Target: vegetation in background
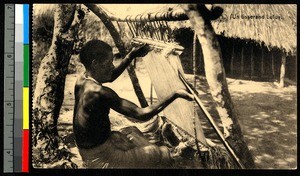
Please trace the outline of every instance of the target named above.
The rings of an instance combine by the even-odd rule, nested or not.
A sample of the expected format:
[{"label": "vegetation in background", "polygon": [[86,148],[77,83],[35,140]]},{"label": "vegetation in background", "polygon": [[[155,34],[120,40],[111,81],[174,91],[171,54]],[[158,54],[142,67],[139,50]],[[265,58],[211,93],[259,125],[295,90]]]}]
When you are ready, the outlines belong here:
[{"label": "vegetation in background", "polygon": [[[41,61],[47,53],[51,44],[53,34],[54,18],[54,9],[50,9],[33,17],[32,33],[33,47],[32,69],[33,83],[33,87],[35,87],[36,81],[36,77]],[[99,39],[104,41],[111,45],[115,51],[114,43],[108,31],[100,20],[91,12],[87,11],[85,19],[80,29],[79,35],[79,39],[83,41],[83,44],[88,41],[94,39]],[[77,50],[71,58],[68,68],[68,73],[75,73],[82,72],[84,69],[83,65],[79,61]],[[122,37],[128,41],[128,37],[126,37],[124,31]],[[124,24],[120,24],[120,28],[125,29]],[[82,46],[77,46],[78,50]]]}]

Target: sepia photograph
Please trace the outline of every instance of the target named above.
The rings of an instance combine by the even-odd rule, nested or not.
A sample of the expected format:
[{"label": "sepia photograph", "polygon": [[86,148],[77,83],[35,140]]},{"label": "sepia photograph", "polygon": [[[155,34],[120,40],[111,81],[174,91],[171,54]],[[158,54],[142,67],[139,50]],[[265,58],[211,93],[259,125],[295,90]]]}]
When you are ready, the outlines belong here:
[{"label": "sepia photograph", "polygon": [[31,75],[32,101],[31,132],[31,164],[34,169],[284,169],[293,170],[297,168],[297,4],[32,4],[32,44]]}]

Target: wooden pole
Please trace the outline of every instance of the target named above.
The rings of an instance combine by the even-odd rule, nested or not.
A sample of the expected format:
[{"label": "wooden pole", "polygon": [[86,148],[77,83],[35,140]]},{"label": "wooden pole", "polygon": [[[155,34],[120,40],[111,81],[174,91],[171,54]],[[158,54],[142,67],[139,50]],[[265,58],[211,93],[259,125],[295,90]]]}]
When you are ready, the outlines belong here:
[{"label": "wooden pole", "polygon": [[[196,118],[196,102],[194,102],[193,107],[194,105],[193,112],[194,110],[193,120],[194,132],[195,138],[195,142],[198,153],[201,159],[202,165],[203,163],[204,168],[206,168],[208,167],[206,161],[205,163],[205,158],[202,156],[201,158],[201,151],[199,147],[199,143],[197,137]],[[193,83],[194,88],[196,89],[196,68],[197,70],[196,64],[197,44],[197,35],[194,31],[193,44],[193,54],[192,58],[193,64],[193,74],[194,78]],[[182,75],[178,72],[181,79],[182,81]],[[186,87],[186,83],[184,83],[185,85]]]},{"label": "wooden pole", "polygon": [[129,22],[127,22],[127,27],[128,25],[130,32],[131,30],[132,36],[133,37],[135,37],[135,33],[132,28]]},{"label": "wooden pole", "polygon": [[204,57],[205,69],[206,76],[207,80],[210,90],[212,96],[222,123],[223,125],[223,133],[226,140],[235,151],[237,155],[241,160],[242,164],[247,168],[255,168],[254,161],[252,155],[249,150],[244,138],[239,124],[237,115],[234,109],[233,103],[229,92],[227,83],[226,78],[224,66],[223,66],[221,49],[207,12],[205,5],[199,4],[182,4],[181,6],[189,18],[192,27],[196,33],[201,45]]},{"label": "wooden pole", "polygon": [[134,38],[133,41],[134,42],[140,43],[144,43],[157,47],[155,48],[160,48],[162,49],[168,47],[174,48],[175,49],[179,51],[183,51],[184,49],[185,48],[175,43],[164,42],[151,40],[151,39]]},{"label": "wooden pole", "polygon": [[242,44],[241,55],[241,75],[240,75],[242,79],[244,76],[244,49]]},{"label": "wooden pole", "polygon": [[237,156],[229,144],[226,140],[222,133],[217,124],[209,113],[206,109],[204,105],[201,101],[197,95],[199,94],[199,93],[195,91],[195,86],[193,90],[190,86],[189,86],[187,82],[181,74],[182,73],[178,72],[181,80],[185,85],[189,91],[193,94],[195,102],[196,102],[205,116],[208,120],[208,121],[211,125],[220,139],[221,139],[221,141],[238,166],[242,169],[245,169],[245,167],[238,157]]},{"label": "wooden pole", "polygon": [[[99,17],[104,24],[105,26],[108,30],[113,39],[114,42],[119,51],[123,58],[127,53],[124,43],[121,39],[121,38],[118,32],[113,24],[110,20],[108,16],[104,11],[104,10],[94,4],[85,4],[95,15]],[[140,86],[139,81],[136,74],[134,69],[132,65],[129,65],[127,68],[128,73],[134,89],[135,93],[136,94],[142,108],[143,107],[147,107],[149,105],[148,104]]]},{"label": "wooden pole", "polygon": [[[117,17],[110,14],[109,15],[110,20],[113,21],[125,22],[128,21],[148,22],[155,21],[184,21],[189,19],[182,9],[176,9],[174,10],[167,10],[163,12],[159,11],[161,12],[152,13],[146,12],[143,14],[134,15],[130,15],[125,17]],[[210,19],[214,20],[221,16],[223,10],[221,7],[213,5],[207,5],[207,10],[209,13],[209,15]],[[137,17],[138,15],[138,19]]]},{"label": "wooden pole", "polygon": [[234,53],[235,55],[234,46],[234,40],[233,38],[232,50],[231,61],[230,68],[230,72],[232,76],[234,72],[233,73],[234,65]]},{"label": "wooden pole", "polygon": [[196,61],[197,47],[196,48],[197,42],[197,36],[195,32],[194,31],[193,44],[193,60],[192,58],[193,64],[193,72],[194,80],[193,85],[194,83],[194,88],[196,88]]},{"label": "wooden pole", "polygon": [[159,27],[160,27],[157,21],[154,21],[154,23],[156,31],[158,38],[158,40],[161,40],[162,38]]},{"label": "wooden pole", "polygon": [[262,47],[261,52],[261,72],[260,77],[262,78],[264,75],[264,51],[263,53],[264,49]]},{"label": "wooden pole", "polygon": [[250,68],[251,66],[250,70],[251,68],[250,74],[251,80],[253,78],[254,74],[254,66],[253,53],[253,42],[251,45],[251,53],[250,56],[251,64]]},{"label": "wooden pole", "polygon": [[273,50],[271,53],[271,60],[272,64],[271,62],[272,66],[272,75],[274,79],[275,77],[275,72],[274,59]]},{"label": "wooden pole", "polygon": [[150,103],[152,106],[153,102],[153,86],[151,82],[150,87]]},{"label": "wooden pole", "polygon": [[154,35],[156,40],[159,40],[159,37],[157,32],[156,31],[156,27],[155,22],[152,22],[150,23],[153,28],[153,31],[152,31]]},{"label": "wooden pole", "polygon": [[136,18],[137,15],[132,15],[125,17],[121,17],[121,18],[110,15],[109,17],[111,21],[117,21],[121,22],[130,21],[144,22],[159,21],[181,21],[189,19],[187,17],[182,10],[177,10],[175,11],[170,11],[153,13],[147,14],[149,13],[142,14],[138,14],[138,16],[140,17]]},{"label": "wooden pole", "polygon": [[280,74],[280,80],[279,87],[282,88],[284,87],[284,81],[286,69],[286,54],[284,53],[282,53],[281,61]]}]

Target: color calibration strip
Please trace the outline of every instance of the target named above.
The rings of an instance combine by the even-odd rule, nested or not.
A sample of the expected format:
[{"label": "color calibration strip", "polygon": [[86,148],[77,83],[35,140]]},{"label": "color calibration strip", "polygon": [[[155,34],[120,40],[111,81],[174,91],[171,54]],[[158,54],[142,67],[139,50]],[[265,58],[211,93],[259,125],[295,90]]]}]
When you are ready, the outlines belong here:
[{"label": "color calibration strip", "polygon": [[22,133],[23,125],[23,114],[22,110],[23,104],[23,40],[24,36],[23,27],[23,5],[17,4],[15,6],[15,60],[14,64],[15,70],[15,85],[14,90],[15,100],[14,123],[14,172],[21,172],[22,170],[22,143],[23,137]]},{"label": "color calibration strip", "polygon": [[22,152],[22,172],[29,172],[29,107],[30,109],[29,102],[29,5],[27,4],[23,4],[23,29],[24,35],[23,42],[23,52],[24,50],[23,57],[23,133]]},{"label": "color calibration strip", "polygon": [[15,56],[16,54],[15,61],[15,103],[16,107],[15,114],[15,120],[14,127],[15,131],[14,142],[14,172],[29,172],[29,86],[29,24],[29,4],[16,4],[15,7],[16,8],[15,13]]},{"label": "color calibration strip", "polygon": [[4,116],[3,120],[4,122],[3,159],[3,170],[5,173],[20,172],[29,172],[29,96],[29,4],[5,4],[4,40]]}]

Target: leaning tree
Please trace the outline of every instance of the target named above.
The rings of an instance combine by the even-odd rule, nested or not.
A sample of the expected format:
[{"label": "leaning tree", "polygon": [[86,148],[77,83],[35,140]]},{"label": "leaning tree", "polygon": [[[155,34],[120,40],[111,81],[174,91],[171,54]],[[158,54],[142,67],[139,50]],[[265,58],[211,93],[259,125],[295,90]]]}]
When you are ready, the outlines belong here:
[{"label": "leaning tree", "polygon": [[187,15],[196,34],[201,44],[203,54],[205,69],[206,78],[209,85],[210,91],[213,98],[223,126],[225,138],[233,148],[240,159],[246,168],[255,168],[254,161],[243,136],[238,120],[237,114],[235,113],[234,108],[228,88],[225,72],[222,60],[222,55],[219,43],[217,37],[211,24],[211,18],[213,15],[213,9],[210,10],[204,5],[188,4],[190,5],[181,5]]}]

